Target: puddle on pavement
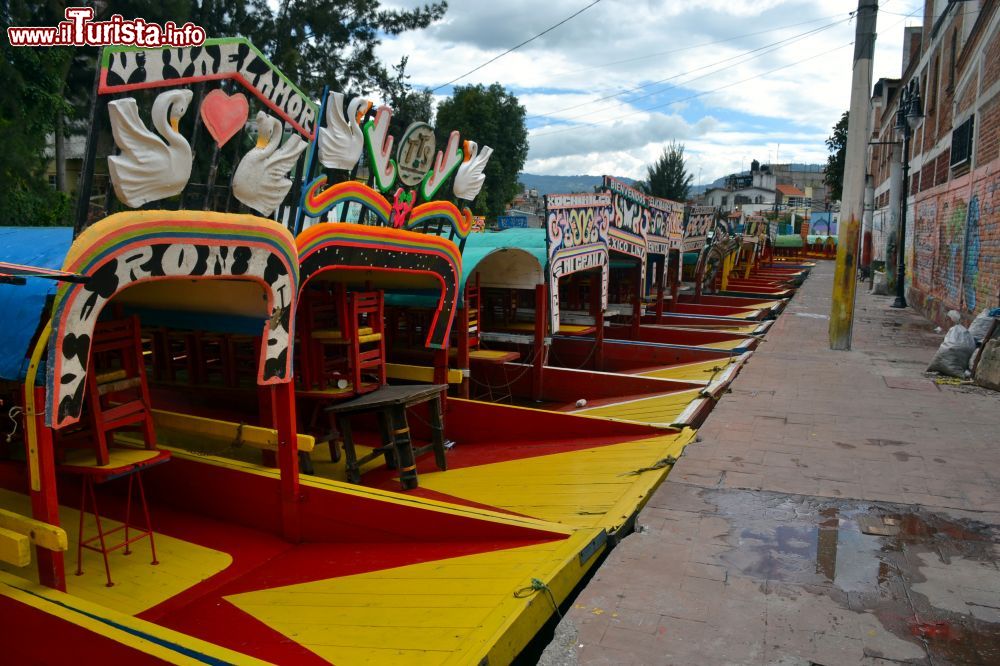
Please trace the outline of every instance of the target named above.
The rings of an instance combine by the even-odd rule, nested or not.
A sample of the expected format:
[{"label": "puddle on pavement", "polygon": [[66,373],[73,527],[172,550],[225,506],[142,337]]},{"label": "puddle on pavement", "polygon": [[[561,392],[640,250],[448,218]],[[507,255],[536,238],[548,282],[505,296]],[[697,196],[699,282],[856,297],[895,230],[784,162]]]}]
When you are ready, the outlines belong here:
[{"label": "puddle on pavement", "polygon": [[[921,645],[926,655],[925,664],[1000,664],[1000,574],[995,546],[1000,538],[995,527],[969,520],[959,520],[913,507],[763,493],[705,491],[704,499],[717,504],[719,515],[731,522],[730,550],[721,556],[729,568],[761,581],[763,592],[779,594],[791,584],[811,593],[827,595],[845,608],[873,614],[895,636]],[[970,595],[980,601],[969,602]]]}]

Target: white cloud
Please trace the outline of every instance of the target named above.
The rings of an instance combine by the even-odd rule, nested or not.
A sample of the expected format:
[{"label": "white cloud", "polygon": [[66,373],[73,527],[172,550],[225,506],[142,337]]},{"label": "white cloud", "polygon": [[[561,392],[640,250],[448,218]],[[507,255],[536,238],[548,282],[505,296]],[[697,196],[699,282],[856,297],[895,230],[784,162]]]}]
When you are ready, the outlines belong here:
[{"label": "white cloud", "polygon": [[[832,0],[821,3],[805,0],[698,0],[662,2],[654,0],[605,0],[525,47],[460,80],[460,84],[501,82],[517,94],[534,126],[526,171],[557,174],[604,173],[641,177],[664,143],[674,138],[685,143],[691,171],[707,181],[734,170],[754,158],[765,161],[778,153],[782,161],[825,162],[824,140],[849,103],[854,22],[844,21],[857,6],[856,0]],[[586,6],[585,0],[507,1],[450,0],[446,18],[426,30],[384,39],[378,55],[392,63],[407,54],[414,86],[436,88]],[[916,0],[884,0],[879,18],[875,76],[899,76],[903,25],[918,23],[898,16],[913,11]],[[742,55],[780,40],[789,40],[812,29],[818,31],[756,58],[763,51]],[[416,6],[425,0],[395,0],[385,6]],[[609,99],[600,98],[640,86],[642,90]]]}]

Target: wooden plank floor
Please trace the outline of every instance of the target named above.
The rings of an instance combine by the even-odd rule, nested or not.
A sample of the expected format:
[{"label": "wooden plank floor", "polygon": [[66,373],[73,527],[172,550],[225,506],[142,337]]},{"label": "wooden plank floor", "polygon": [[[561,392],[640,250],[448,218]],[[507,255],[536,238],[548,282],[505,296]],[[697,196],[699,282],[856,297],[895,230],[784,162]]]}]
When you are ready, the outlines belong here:
[{"label": "wooden plank floor", "polygon": [[[121,549],[108,554],[114,587],[107,587],[102,556],[97,551],[83,550],[83,575],[75,576],[79,511],[60,505],[59,512],[61,525],[66,529],[70,547],[65,554],[67,593],[126,614],[135,615],[175,596],[227,568],[233,560],[229,554],[154,531],[159,565],[151,565],[149,541],[144,539],[132,544],[132,554],[127,557]],[[0,488],[0,506],[25,515],[31,515],[30,499],[25,495]],[[0,569],[37,581],[37,567],[33,560],[31,567],[21,568],[0,564]],[[93,515],[88,513],[84,525],[86,537],[97,534]],[[120,522],[102,516],[102,526],[107,530],[119,526]],[[122,533],[111,535],[110,540],[120,540]],[[154,528],[156,514],[154,509],[152,517]],[[100,503],[100,488],[97,496]]]},{"label": "wooden plank floor", "polygon": [[578,556],[600,530],[578,530],[568,539],[346,576],[227,596],[225,600],[305,647],[322,658],[340,665],[384,664],[475,664],[488,655],[489,663],[508,663],[554,610],[547,592],[531,590],[531,578],[539,578],[549,587],[557,604],[563,600],[596,557],[581,562]]},{"label": "wooden plank floor", "polygon": [[688,381],[698,381],[708,383],[720,374],[733,363],[737,362],[738,356],[731,359],[717,359],[692,363],[675,365],[638,373],[640,376]]},{"label": "wooden plank floor", "polygon": [[681,432],[630,442],[437,472],[423,473],[420,477],[421,487],[445,494],[520,514],[577,527],[601,527],[612,533],[639,507],[647,493],[659,483],[670,469],[661,462],[670,457],[677,457],[694,436],[694,430],[686,429]]},{"label": "wooden plank floor", "polygon": [[693,400],[699,399],[701,389],[692,389],[669,394],[631,400],[582,409],[574,409],[571,413],[604,417],[663,426],[668,426],[676,421]]}]

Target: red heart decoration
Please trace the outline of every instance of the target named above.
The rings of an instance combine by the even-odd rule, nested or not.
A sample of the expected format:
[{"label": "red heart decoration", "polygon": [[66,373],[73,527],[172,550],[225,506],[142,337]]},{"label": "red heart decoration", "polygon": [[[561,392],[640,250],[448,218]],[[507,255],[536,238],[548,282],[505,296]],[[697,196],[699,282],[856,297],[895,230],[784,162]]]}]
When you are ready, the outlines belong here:
[{"label": "red heart decoration", "polygon": [[200,113],[206,127],[215,140],[219,148],[228,142],[245,124],[249,115],[249,104],[245,94],[239,93],[229,96],[220,89],[213,89],[205,97],[202,103]]}]

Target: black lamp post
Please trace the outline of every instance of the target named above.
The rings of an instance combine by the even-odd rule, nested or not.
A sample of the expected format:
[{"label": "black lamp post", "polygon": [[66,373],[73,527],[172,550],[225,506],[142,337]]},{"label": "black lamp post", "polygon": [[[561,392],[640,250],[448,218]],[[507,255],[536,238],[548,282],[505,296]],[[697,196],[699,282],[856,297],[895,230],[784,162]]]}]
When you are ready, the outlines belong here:
[{"label": "black lamp post", "polygon": [[897,235],[897,260],[896,297],[891,307],[896,308],[906,308],[905,287],[905,242],[909,177],[910,143],[915,126],[923,116],[918,84],[915,79],[901,90],[899,104],[897,109],[895,129],[902,139],[902,183],[899,221]]}]

